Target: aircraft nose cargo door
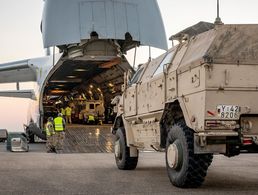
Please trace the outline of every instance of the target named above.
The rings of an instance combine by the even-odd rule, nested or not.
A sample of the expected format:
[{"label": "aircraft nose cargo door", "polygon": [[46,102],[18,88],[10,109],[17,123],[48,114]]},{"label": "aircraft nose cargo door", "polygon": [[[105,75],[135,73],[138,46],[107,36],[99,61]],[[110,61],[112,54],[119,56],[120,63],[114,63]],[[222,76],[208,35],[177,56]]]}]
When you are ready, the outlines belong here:
[{"label": "aircraft nose cargo door", "polygon": [[[117,40],[119,44],[125,41],[125,36],[128,32],[131,36],[133,41],[139,43],[139,45],[146,45],[167,50],[167,43],[165,31],[159,8],[156,0],[107,0],[94,1],[86,0],[82,1],[54,0],[45,0],[45,7],[42,20],[42,34],[44,45],[44,47],[61,46],[70,44],[79,43],[83,40],[87,40],[91,38],[91,33],[96,32],[99,36],[100,39],[111,40]],[[121,50],[126,51],[134,47],[134,43],[127,44],[120,44],[126,46]]]}]

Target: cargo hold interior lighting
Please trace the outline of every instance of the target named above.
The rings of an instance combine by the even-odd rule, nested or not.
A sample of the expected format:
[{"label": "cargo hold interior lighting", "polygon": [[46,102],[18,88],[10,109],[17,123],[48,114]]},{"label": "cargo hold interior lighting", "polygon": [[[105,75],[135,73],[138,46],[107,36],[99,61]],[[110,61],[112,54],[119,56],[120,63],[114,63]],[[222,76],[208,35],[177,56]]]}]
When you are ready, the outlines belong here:
[{"label": "cargo hold interior lighting", "polygon": [[62,83],[60,84],[65,83],[81,83],[82,81],[82,79],[71,79],[69,80],[51,80],[50,83]]},{"label": "cargo hold interior lighting", "polygon": [[85,69],[77,68],[79,69],[75,69],[74,71],[79,72],[85,72],[89,70]]},{"label": "cargo hold interior lighting", "polygon": [[69,76],[66,77],[68,78],[75,78],[77,77],[73,75],[69,75]]}]

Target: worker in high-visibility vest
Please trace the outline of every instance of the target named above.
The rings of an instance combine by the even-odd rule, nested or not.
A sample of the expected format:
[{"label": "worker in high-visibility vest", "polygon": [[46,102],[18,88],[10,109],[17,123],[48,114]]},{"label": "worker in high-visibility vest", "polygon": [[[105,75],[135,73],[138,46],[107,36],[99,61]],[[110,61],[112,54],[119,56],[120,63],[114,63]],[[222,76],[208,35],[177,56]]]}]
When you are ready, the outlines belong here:
[{"label": "worker in high-visibility vest", "polygon": [[64,108],[63,107],[59,110],[61,110],[62,117],[65,118],[66,112]]},{"label": "worker in high-visibility vest", "polygon": [[55,135],[56,141],[56,150],[59,151],[63,149],[63,144],[65,137],[65,120],[63,118],[61,112],[60,114],[59,112],[58,117],[55,118],[54,121],[55,134],[57,135]]},{"label": "worker in high-visibility vest", "polygon": [[55,152],[55,136],[54,138],[55,133],[53,121],[53,117],[49,117],[47,122],[46,125],[46,134],[47,140],[46,145],[46,149],[48,153],[53,152]]},{"label": "worker in high-visibility vest", "polygon": [[71,116],[72,114],[72,108],[69,106],[68,105],[65,109],[66,118],[66,122],[72,124]]},{"label": "worker in high-visibility vest", "polygon": [[88,123],[90,124],[94,124],[95,123],[95,119],[94,115],[89,114],[88,117]]}]

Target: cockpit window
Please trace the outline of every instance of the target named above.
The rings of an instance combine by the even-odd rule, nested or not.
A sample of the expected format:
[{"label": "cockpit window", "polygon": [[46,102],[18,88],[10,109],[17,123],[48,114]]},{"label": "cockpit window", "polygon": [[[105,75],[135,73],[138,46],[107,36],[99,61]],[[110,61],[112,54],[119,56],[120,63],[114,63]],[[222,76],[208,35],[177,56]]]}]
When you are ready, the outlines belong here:
[{"label": "cockpit window", "polygon": [[170,52],[166,55],[166,56],[162,61],[157,69],[153,75],[153,76],[157,76],[155,75],[162,73],[164,69],[164,65],[167,64],[171,63],[173,57],[175,52],[175,50],[174,50]]}]

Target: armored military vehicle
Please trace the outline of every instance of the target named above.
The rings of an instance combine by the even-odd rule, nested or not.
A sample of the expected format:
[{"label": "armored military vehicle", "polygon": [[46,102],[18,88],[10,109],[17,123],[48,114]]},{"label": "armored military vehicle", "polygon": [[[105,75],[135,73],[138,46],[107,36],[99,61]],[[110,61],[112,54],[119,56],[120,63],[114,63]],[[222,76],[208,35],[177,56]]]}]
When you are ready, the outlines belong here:
[{"label": "armored military vehicle", "polygon": [[115,150],[115,157],[118,168],[124,170],[135,169],[137,165],[139,150],[155,149],[157,151],[165,151],[166,166],[169,178],[172,184],[179,187],[198,187],[203,183],[214,154],[221,154],[230,157],[244,153],[258,153],[258,25],[249,24],[237,25],[217,25],[201,22],[184,30],[171,37],[171,40],[177,40],[178,44],[159,57],[140,66],[130,81],[125,81],[123,94],[117,103],[118,113],[112,132],[116,135]]}]

